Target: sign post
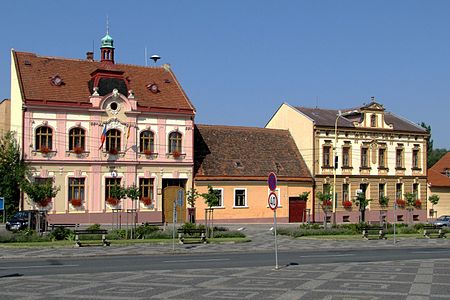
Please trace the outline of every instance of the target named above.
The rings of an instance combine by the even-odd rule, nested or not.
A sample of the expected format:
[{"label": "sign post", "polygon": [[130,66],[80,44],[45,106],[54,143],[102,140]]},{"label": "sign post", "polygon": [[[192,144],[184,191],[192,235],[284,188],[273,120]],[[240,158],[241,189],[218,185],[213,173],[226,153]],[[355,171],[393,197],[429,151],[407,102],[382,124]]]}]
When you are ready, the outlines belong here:
[{"label": "sign post", "polygon": [[393,223],[394,231],[394,246],[396,243],[396,230],[397,214],[396,212],[397,208],[397,204],[395,200],[394,202],[394,225]]},{"label": "sign post", "polygon": [[275,253],[275,269],[278,270],[279,268],[278,264],[277,237],[277,222],[276,211],[278,204],[278,200],[277,196],[275,192],[277,185],[277,177],[275,173],[271,172],[268,177],[268,184],[269,188],[271,191],[268,198],[268,203],[269,207],[273,210],[274,214],[274,231]]},{"label": "sign post", "polygon": [[6,223],[6,215],[5,204],[4,197],[0,197],[0,210],[4,211],[3,212],[3,223]]}]

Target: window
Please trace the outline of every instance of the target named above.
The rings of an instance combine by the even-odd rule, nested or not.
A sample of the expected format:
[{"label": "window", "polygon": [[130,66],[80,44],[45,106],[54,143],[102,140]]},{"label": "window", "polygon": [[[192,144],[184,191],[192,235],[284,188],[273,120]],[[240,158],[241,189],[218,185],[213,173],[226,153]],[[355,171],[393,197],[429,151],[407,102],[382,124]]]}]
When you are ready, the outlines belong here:
[{"label": "window", "polygon": [[368,168],[368,148],[366,147],[362,147],[361,150],[361,167],[364,168]]},{"label": "window", "polygon": [[350,200],[349,197],[349,184],[343,184],[342,195],[342,201]]},{"label": "window", "polygon": [[72,128],[69,132],[69,150],[72,151],[77,147],[78,148],[82,148],[80,149],[85,150],[85,130],[81,128]]},{"label": "window", "polygon": [[85,196],[85,178],[69,178],[69,182],[68,187],[69,188],[68,193],[68,199],[69,201],[73,199],[79,199],[83,201]]},{"label": "window", "polygon": [[139,183],[140,197],[143,198],[148,198],[154,201],[154,179],[152,178],[141,178],[139,179]]},{"label": "window", "polygon": [[419,185],[418,183],[414,183],[413,186],[413,192],[415,200],[419,199]]},{"label": "window", "polygon": [[151,131],[147,130],[140,132],[140,152],[142,153],[146,151],[148,151],[152,153],[154,153],[154,133]]},{"label": "window", "polygon": [[246,199],[246,189],[235,189],[234,192],[234,207],[245,207],[247,206]]},{"label": "window", "polygon": [[445,170],[444,174],[448,177],[450,177],[450,169],[445,169]]},{"label": "window", "polygon": [[49,183],[53,184],[53,178],[49,177],[35,177],[34,180],[35,183],[38,184],[44,184]]},{"label": "window", "polygon": [[384,148],[380,148],[379,151],[378,156],[379,168],[386,168],[386,149]]},{"label": "window", "polygon": [[396,151],[396,168],[403,168],[403,148],[397,148]]},{"label": "window", "polygon": [[46,150],[51,150],[52,148],[52,130],[50,127],[46,126],[41,126],[36,129],[35,142],[35,150],[40,151],[41,151],[46,148]]},{"label": "window", "polygon": [[173,152],[177,151],[181,153],[182,151],[182,137],[181,133],[177,132],[171,132],[169,136],[169,153],[173,153]]},{"label": "window", "polygon": [[419,163],[419,149],[413,149],[412,156],[412,164],[413,168],[418,169],[420,168]]},{"label": "window", "polygon": [[342,150],[342,167],[350,167],[350,146],[344,146]]},{"label": "window", "polygon": [[119,130],[115,129],[111,129],[107,131],[106,136],[106,151],[108,151],[115,150],[120,151],[121,147],[121,133]]},{"label": "window", "polygon": [[323,146],[323,166],[326,167],[331,167],[331,146]]},{"label": "window", "polygon": [[328,194],[332,195],[331,186],[331,185],[326,183],[324,184],[323,185],[323,192],[324,194]]},{"label": "window", "polygon": [[384,183],[380,183],[379,186],[379,199],[383,198],[385,196],[385,192],[386,184]]},{"label": "window", "polygon": [[370,123],[371,125],[369,126],[373,127],[377,127],[377,117],[374,113],[373,115],[372,113]]},{"label": "window", "polygon": [[223,188],[214,188],[213,190],[217,197],[219,201],[217,207],[223,207]]},{"label": "window", "polygon": [[121,178],[106,178],[105,185],[105,199],[110,198],[111,193],[111,189],[116,186],[119,187],[121,183]]},{"label": "window", "polygon": [[403,184],[401,183],[397,183],[396,186],[396,199],[403,199]]}]

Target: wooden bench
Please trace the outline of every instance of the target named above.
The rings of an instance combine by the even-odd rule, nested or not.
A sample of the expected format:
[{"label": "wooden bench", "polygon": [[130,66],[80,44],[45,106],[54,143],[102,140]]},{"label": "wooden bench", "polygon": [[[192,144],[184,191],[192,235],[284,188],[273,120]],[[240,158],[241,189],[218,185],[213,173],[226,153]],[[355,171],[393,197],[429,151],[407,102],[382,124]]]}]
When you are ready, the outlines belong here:
[{"label": "wooden bench", "polygon": [[106,239],[106,234],[107,236],[108,231],[103,229],[95,229],[91,230],[85,229],[87,230],[74,230],[75,238],[75,246],[80,247],[82,246],[79,236],[82,235],[102,235],[102,241],[101,239],[102,246],[110,246],[110,242]]},{"label": "wooden bench", "polygon": [[377,239],[387,239],[385,235],[386,233],[384,228],[380,226],[378,227],[363,227],[362,230],[362,237],[366,239],[369,239],[369,236],[371,235],[375,235],[379,238]]},{"label": "wooden bench", "polygon": [[60,224],[54,223],[56,224],[50,224],[51,231],[53,231],[58,227],[69,228],[73,228],[78,229],[80,226],[80,224]]},{"label": "wooden bench", "polygon": [[200,239],[201,244],[202,243],[207,243],[206,233],[206,229],[190,229],[180,228],[177,230],[178,234],[179,244],[184,244],[186,238],[193,239]]},{"label": "wooden bench", "polygon": [[442,227],[434,225],[425,225],[423,228],[424,231],[423,234],[426,238],[432,238],[433,234],[434,235],[438,238],[446,238],[446,231]]}]

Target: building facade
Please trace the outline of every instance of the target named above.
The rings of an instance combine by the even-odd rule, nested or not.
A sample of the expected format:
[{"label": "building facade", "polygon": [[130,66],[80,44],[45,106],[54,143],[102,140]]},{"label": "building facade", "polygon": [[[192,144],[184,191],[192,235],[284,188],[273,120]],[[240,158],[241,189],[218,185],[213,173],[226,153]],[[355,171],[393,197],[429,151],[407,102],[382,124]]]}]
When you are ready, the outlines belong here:
[{"label": "building facade", "polygon": [[[197,125],[195,132],[195,188],[200,194],[208,192],[208,186],[212,186],[219,199],[219,206],[213,206],[214,222],[221,223],[272,223],[274,215],[268,204],[268,199],[270,191],[268,185],[268,176],[270,172],[275,172],[279,181],[275,192],[278,200],[277,218],[280,223],[312,221],[312,190],[313,180],[291,136],[287,130],[281,130],[247,127],[204,125]],[[205,210],[207,206],[201,196],[196,202],[196,219],[200,222],[205,219]],[[303,199],[300,195],[308,192],[308,199]]]},{"label": "building facade", "polygon": [[439,196],[439,201],[437,205],[434,205],[428,201],[428,210],[430,218],[434,218],[438,217],[442,215],[450,215],[450,151],[437,162],[428,170],[428,196],[435,194]]},{"label": "building facade", "polygon": [[[95,61],[92,52],[88,52],[86,59],[68,59],[42,56],[31,53],[11,51],[11,130],[16,131],[23,153],[23,157],[30,167],[35,181],[50,181],[61,190],[44,209],[48,210],[50,223],[111,223],[114,211],[116,218],[124,220],[131,214],[137,214],[137,221],[171,222],[173,197],[178,187],[187,188],[193,185],[193,136],[195,109],[167,64],[160,67],[148,67],[120,64],[115,63],[115,51],[113,39],[107,34],[101,41],[101,60]],[[116,205],[109,195],[114,185],[129,186],[137,185],[141,192],[140,201],[126,199]],[[22,202],[22,208],[36,208],[35,204],[25,197]]]},{"label": "building facade", "polygon": [[4,99],[0,104],[0,114],[1,118],[0,125],[0,136],[3,136],[6,132],[10,130],[11,110],[11,103],[10,99]]},{"label": "building facade", "polygon": [[[284,102],[265,127],[270,128],[289,129],[296,144],[315,180],[315,220],[322,220],[326,217],[319,197],[320,193],[333,195],[333,189],[335,196],[334,209],[336,222],[358,222],[360,217],[359,208],[355,205],[357,193],[362,193],[370,201],[365,214],[365,220],[370,222],[383,221],[393,222],[426,221],[426,165],[427,133],[423,128],[403,118],[386,111],[384,107],[372,99],[371,103],[354,109],[340,110],[299,107],[294,107]],[[402,204],[406,193],[412,193],[421,204],[407,210]],[[327,209],[327,219],[332,218],[333,202]],[[380,198],[389,200],[386,206],[380,205]],[[397,201],[399,204],[394,211],[394,205]]]}]

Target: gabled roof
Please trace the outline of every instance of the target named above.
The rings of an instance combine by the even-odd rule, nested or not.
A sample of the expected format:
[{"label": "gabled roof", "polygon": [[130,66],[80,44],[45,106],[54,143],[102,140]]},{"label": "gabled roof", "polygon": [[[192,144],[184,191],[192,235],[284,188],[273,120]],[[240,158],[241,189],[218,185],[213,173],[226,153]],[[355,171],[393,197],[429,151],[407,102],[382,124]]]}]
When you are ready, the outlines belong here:
[{"label": "gabled roof", "polygon": [[[313,120],[316,126],[329,127],[334,127],[339,110],[335,109],[307,108],[307,107],[296,106],[295,109],[296,109]],[[419,133],[426,134],[426,130],[410,121],[394,114],[390,112],[384,111],[385,123],[393,125],[393,130],[396,131]],[[347,116],[340,117],[338,121],[338,127],[343,128],[356,128],[353,122],[356,121],[361,121],[362,116],[361,111],[370,108],[366,105],[355,109],[341,109],[342,113],[357,111]]]},{"label": "gabled roof", "polygon": [[428,171],[428,181],[433,188],[433,186],[444,187],[450,187],[450,177],[449,177],[445,175],[446,170],[450,170],[450,152],[447,152],[442,158],[431,167]]},{"label": "gabled roof", "polygon": [[[39,102],[59,104],[74,105],[74,103],[90,106],[89,98],[91,94],[89,83],[91,79],[91,74],[97,70],[105,70],[122,71],[129,89],[133,91],[138,104],[138,110],[145,111],[155,109],[173,110],[179,113],[193,114],[195,109],[178,82],[175,76],[171,70],[163,67],[149,67],[121,64],[106,65],[100,62],[96,61],[39,56],[33,53],[19,52],[13,51],[14,58],[23,94],[26,101]],[[59,85],[52,84],[50,80],[56,76],[60,77],[63,83]],[[153,93],[146,87],[151,84],[156,84],[159,92]]]},{"label": "gabled roof", "polygon": [[261,180],[266,178],[270,172],[276,172],[280,179],[286,179],[312,181],[312,178],[303,159],[296,146],[293,139],[287,130],[247,127],[207,125],[197,125],[194,132],[195,174],[197,181],[203,177],[238,178],[245,179],[245,178]]}]

